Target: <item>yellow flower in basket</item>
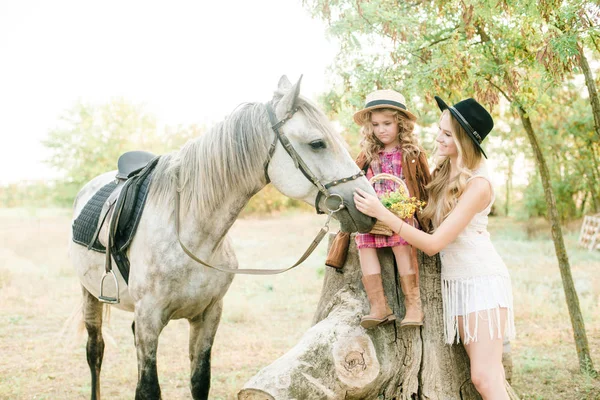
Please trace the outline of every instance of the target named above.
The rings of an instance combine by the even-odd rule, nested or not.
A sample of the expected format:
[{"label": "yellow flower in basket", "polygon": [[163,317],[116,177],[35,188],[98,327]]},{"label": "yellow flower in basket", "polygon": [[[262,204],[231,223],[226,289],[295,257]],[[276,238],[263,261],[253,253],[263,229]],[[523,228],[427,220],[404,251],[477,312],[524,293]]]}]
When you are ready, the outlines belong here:
[{"label": "yellow flower in basket", "polygon": [[[410,197],[408,189],[404,181],[394,175],[382,173],[374,176],[369,180],[372,183],[378,180],[390,179],[398,184],[398,188],[394,191],[386,193],[379,198],[382,204],[400,218],[405,219],[412,218],[417,210],[421,211],[426,202],[419,200],[415,197]],[[392,236],[394,231],[380,221],[377,221],[370,233],[379,235]]]}]

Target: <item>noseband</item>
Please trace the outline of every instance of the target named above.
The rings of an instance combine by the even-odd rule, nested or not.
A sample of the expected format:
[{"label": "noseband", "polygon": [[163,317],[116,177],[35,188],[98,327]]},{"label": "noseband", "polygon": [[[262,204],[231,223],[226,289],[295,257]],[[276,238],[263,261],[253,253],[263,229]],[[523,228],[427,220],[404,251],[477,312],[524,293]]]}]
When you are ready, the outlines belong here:
[{"label": "noseband", "polygon": [[331,194],[328,189],[334,186],[354,180],[364,175],[362,170],[356,174],[349,177],[340,179],[324,184],[319,180],[306,164],[297,152],[287,137],[279,130],[298,110],[297,106],[288,111],[282,120],[277,121],[275,113],[270,103],[266,104],[267,111],[272,128],[275,133],[275,137],[269,149],[267,159],[264,164],[264,169],[266,182],[270,184],[270,179],[268,175],[268,169],[269,163],[275,151],[278,139],[292,159],[295,165],[311,183],[317,187],[318,191],[315,201],[315,208],[318,214],[325,214],[318,206],[322,196],[325,196],[325,205],[328,213],[337,212],[345,207],[342,196],[335,194]]}]

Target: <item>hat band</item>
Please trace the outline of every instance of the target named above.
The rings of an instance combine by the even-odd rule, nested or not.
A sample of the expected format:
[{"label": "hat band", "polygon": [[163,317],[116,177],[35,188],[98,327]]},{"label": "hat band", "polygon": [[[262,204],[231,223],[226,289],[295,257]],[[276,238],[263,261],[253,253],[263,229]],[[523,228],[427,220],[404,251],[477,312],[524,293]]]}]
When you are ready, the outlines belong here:
[{"label": "hat band", "polygon": [[368,108],[381,105],[389,105],[393,106],[398,107],[404,110],[407,110],[407,108],[404,104],[390,100],[373,100],[375,101],[368,102],[365,106],[365,108]]},{"label": "hat band", "polygon": [[451,109],[455,112],[457,117],[459,117],[461,121],[466,128],[470,130],[470,131],[477,139],[480,144],[482,141],[482,139],[478,133],[474,130],[468,122],[457,109],[451,106],[452,107],[448,107]]}]

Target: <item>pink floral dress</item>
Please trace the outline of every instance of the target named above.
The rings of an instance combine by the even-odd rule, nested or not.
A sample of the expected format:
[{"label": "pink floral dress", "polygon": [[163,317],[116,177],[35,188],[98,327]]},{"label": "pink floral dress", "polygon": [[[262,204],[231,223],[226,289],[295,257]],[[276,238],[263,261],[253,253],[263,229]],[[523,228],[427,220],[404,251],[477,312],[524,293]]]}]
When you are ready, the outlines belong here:
[{"label": "pink floral dress", "polygon": [[[402,172],[402,152],[399,146],[388,152],[383,151],[379,152],[379,160],[372,160],[366,174],[366,178],[370,180],[375,175],[382,173],[391,174],[404,179]],[[367,234],[357,234],[355,238],[357,249],[366,248],[373,248],[392,247],[409,244],[397,234],[390,236]],[[388,179],[389,180],[380,180],[373,183],[373,186],[378,196],[388,192],[396,190],[398,184]]]}]

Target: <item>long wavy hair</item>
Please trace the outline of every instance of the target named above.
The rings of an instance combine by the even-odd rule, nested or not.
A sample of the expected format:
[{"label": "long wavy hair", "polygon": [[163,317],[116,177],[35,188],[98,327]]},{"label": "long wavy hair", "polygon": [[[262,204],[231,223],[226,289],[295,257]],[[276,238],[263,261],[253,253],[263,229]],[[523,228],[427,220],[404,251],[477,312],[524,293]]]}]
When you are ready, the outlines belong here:
[{"label": "long wavy hair", "polygon": [[400,146],[404,153],[416,156],[420,154],[421,149],[416,138],[413,133],[414,129],[414,122],[408,119],[405,114],[396,109],[384,108],[380,108],[367,113],[364,124],[361,128],[362,139],[360,143],[369,164],[373,159],[377,159],[380,151],[384,149],[384,144],[376,137],[373,126],[371,122],[371,118],[372,112],[380,112],[388,116],[393,116],[398,125],[398,131]]},{"label": "long wavy hair", "polygon": [[422,213],[423,217],[432,221],[434,230],[439,226],[455,207],[458,199],[463,193],[466,187],[468,178],[472,176],[474,171],[479,167],[483,159],[481,151],[477,148],[475,144],[455,118],[450,114],[448,110],[444,110],[440,118],[440,122],[444,116],[448,115],[450,119],[451,133],[457,148],[458,154],[457,162],[458,174],[453,177],[450,176],[451,170],[450,158],[446,156],[438,156],[435,161],[436,166],[432,175],[432,181],[426,186],[429,193],[428,202]]}]

